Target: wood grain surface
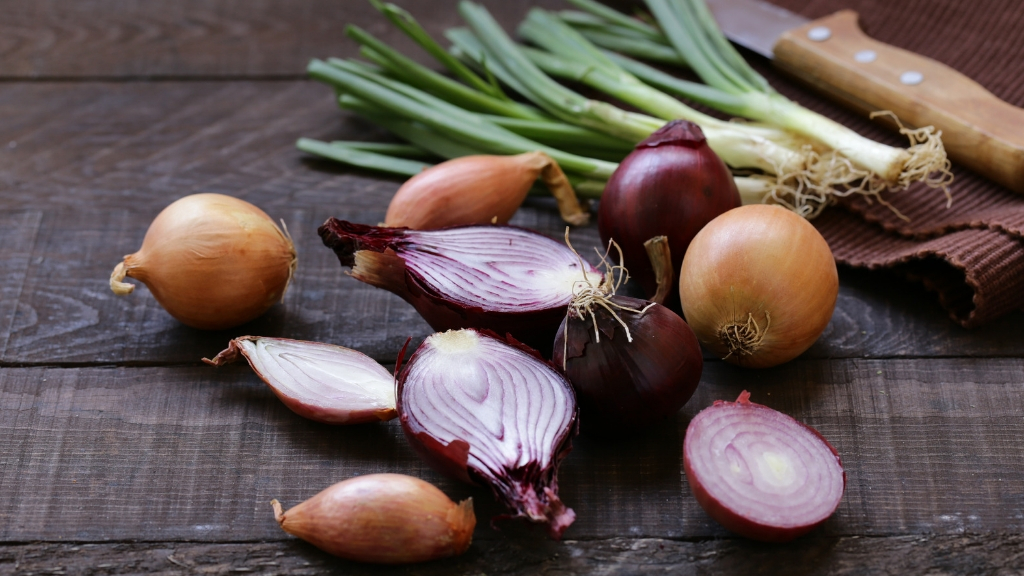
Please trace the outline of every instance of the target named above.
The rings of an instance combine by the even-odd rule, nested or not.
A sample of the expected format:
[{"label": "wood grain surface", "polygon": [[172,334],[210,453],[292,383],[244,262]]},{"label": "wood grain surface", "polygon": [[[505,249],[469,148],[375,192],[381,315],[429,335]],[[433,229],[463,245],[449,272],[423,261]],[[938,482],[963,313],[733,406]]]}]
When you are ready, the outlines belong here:
[{"label": "wood grain surface", "polygon": [[[0,0],[0,440],[0,575],[15,574],[678,574],[1016,574],[1024,571],[1024,399],[1024,312],[969,332],[952,323],[925,289],[883,272],[843,269],[836,312],[821,339],[799,359],[773,370],[748,371],[708,358],[699,391],[677,416],[638,436],[612,443],[579,437],[560,474],[561,496],[579,515],[561,543],[517,522],[488,523],[501,510],[487,490],[444,479],[416,458],[396,423],[337,428],[313,423],[289,412],[245,365],[214,369],[199,362],[223,349],[230,338],[247,333],[331,342],[362,350],[391,368],[401,343],[429,335],[430,329],[403,300],[350,279],[314,231],[329,216],[378,223],[400,181],[311,159],[293,148],[296,138],[383,140],[387,134],[336,109],[329,88],[303,78],[308,58],[354,54],[339,27],[355,21],[415,56],[416,52],[362,2],[309,0],[218,0],[181,2]],[[707,517],[689,494],[680,458],[686,424],[714,399],[733,399],[742,391],[817,428],[840,450],[849,484],[838,511],[818,531],[787,546],[770,546],[735,538]],[[111,294],[106,279],[123,256],[138,249],[151,219],[173,199],[196,192],[218,192],[246,199],[286,223],[298,246],[300,266],[285,299],[262,318],[234,330],[209,333],[182,327],[161,309],[144,286],[125,298]],[[270,497],[291,506],[344,477],[383,471],[411,474],[433,482],[453,498],[474,497],[479,521],[469,553],[457,559],[402,568],[372,567],[339,561],[283,533],[272,519]],[[1023,51],[1021,15],[1013,12],[972,55],[952,51],[944,62],[962,70],[976,57],[1010,58]],[[928,5],[943,20],[927,29],[952,37],[974,25],[965,2],[943,0]],[[459,22],[452,0],[405,2],[434,34]],[[868,34],[879,18],[925,19],[921,0],[889,6],[857,0]],[[564,230],[550,201],[532,200],[513,221],[556,237]],[[485,1],[509,29],[531,5],[564,7],[563,1]],[[844,120],[852,118],[775,75],[781,91]],[[787,5],[813,18],[838,10],[839,1],[790,0]],[[573,231],[574,243],[588,251],[600,243],[592,226]],[[978,79],[999,97],[1022,100],[998,78]],[[918,46],[916,34],[879,39],[910,50]]]}]

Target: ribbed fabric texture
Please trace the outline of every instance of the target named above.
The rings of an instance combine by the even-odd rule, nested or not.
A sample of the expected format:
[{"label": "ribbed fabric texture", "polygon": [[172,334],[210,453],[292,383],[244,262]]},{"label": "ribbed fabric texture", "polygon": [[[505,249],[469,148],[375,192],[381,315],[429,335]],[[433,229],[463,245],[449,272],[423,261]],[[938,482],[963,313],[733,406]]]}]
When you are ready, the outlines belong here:
[{"label": "ribbed fabric texture", "polygon": [[[859,198],[847,198],[814,221],[841,264],[872,269],[891,269],[932,289],[952,318],[966,327],[977,326],[1016,309],[1024,309],[1024,197],[954,165],[955,180],[951,188],[953,203],[947,210],[943,193],[920,185],[884,197],[910,221],[901,220],[888,207]],[[1010,104],[1024,107],[1024,7],[1019,0],[773,0],[777,4],[813,19],[850,7],[860,13],[862,29],[873,38],[936,59],[964,73]],[[804,89],[758,61],[757,55],[745,54],[779,91],[871,138],[897,146],[906,146],[905,139]]]}]

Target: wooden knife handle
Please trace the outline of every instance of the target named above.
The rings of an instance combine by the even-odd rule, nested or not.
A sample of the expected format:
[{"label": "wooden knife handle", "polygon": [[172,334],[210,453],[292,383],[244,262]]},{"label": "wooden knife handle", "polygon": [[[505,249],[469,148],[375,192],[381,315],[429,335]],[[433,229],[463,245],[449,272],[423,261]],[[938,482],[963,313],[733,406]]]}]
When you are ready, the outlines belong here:
[{"label": "wooden knife handle", "polygon": [[934,126],[941,131],[947,153],[953,162],[967,167],[1019,193],[1024,193],[1024,110],[1000,100],[979,84],[944,64],[869,38],[858,26],[858,15],[853,11],[845,10],[784,33],[774,48],[775,64],[785,71],[855,108],[868,112],[886,110],[894,112],[902,123],[909,127]]}]

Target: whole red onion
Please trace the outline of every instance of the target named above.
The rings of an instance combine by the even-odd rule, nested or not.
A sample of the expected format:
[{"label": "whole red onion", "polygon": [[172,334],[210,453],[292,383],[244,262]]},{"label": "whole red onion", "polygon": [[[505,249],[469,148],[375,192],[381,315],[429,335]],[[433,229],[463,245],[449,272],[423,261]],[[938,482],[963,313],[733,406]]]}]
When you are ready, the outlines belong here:
[{"label": "whole red onion", "polygon": [[621,296],[610,296],[606,306],[596,305],[586,314],[579,314],[571,307],[556,336],[553,363],[564,371],[574,388],[579,406],[581,431],[588,434],[607,436],[639,429],[675,414],[690,398],[699,384],[703,363],[700,346],[695,335],[683,319],[666,307],[643,300]]},{"label": "whole red onion", "polygon": [[[673,270],[678,271],[690,241],[704,225],[720,214],[741,205],[740,196],[732,176],[725,164],[709,147],[698,125],[678,119],[670,122],[637,145],[632,153],[626,157],[611,177],[602,195],[598,215],[598,226],[603,243],[613,239],[622,247],[625,266],[640,283],[649,299],[656,293],[657,283],[643,243],[654,236],[665,235],[668,239],[672,257]],[[678,310],[678,295],[672,293],[666,305]],[[678,272],[673,280],[678,283]]]}]

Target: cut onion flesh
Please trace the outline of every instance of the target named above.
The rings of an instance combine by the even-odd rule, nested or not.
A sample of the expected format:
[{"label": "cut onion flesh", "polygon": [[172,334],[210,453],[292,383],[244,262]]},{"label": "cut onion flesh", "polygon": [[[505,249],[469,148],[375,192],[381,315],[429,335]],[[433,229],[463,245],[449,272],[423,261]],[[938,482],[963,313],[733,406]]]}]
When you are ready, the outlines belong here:
[{"label": "cut onion flesh", "polygon": [[301,416],[323,423],[334,424],[352,424],[390,420],[397,415],[395,408],[395,378],[385,368],[371,358],[357,351],[339,346],[321,343],[269,337],[245,336],[231,340],[228,348],[212,359],[203,359],[209,364],[219,366],[233,362],[244,356],[252,368],[286,406]]},{"label": "cut onion flesh", "polygon": [[698,414],[687,427],[684,443],[684,467],[689,484],[697,501],[711,517],[733,532],[753,539],[770,542],[785,542],[804,534],[823,522],[836,510],[844,491],[846,479],[838,453],[817,431],[778,411],[749,401],[749,392],[743,391],[736,402],[718,401]]},{"label": "cut onion flesh", "polygon": [[488,329],[501,334],[509,333],[534,347],[548,350],[573,294],[574,285],[586,279],[597,285],[603,276],[596,268],[584,262],[564,244],[528,230],[507,226],[467,226],[428,231],[360,225],[331,218],[318,229],[325,245],[334,250],[343,266],[352,266],[352,277],[397,294],[414,306],[436,331],[466,328]]},{"label": "cut onion flesh", "polygon": [[407,438],[425,459],[440,470],[467,482],[487,484],[515,516],[546,524],[552,537],[558,538],[576,517],[572,510],[564,506],[557,494],[557,467],[570,449],[570,439],[575,430],[576,402],[569,382],[534,351],[486,332],[460,330],[430,335],[418,348],[399,376],[397,409]]}]

